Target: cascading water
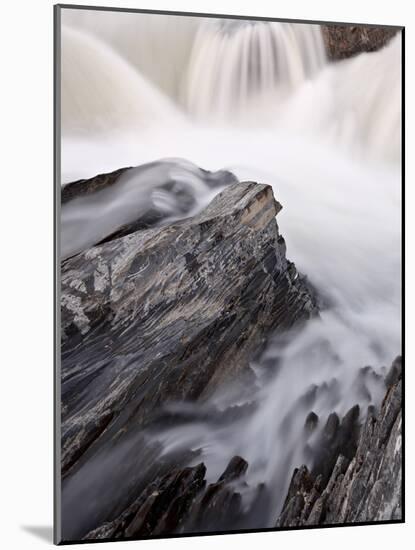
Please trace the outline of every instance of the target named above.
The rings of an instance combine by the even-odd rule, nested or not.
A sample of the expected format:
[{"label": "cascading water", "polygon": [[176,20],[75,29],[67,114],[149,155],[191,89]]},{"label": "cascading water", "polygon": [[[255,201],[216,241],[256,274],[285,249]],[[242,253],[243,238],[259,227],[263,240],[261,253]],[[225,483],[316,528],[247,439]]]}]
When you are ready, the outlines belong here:
[{"label": "cascading water", "polygon": [[[261,22],[255,24],[191,19],[186,37],[186,47],[179,43],[177,55],[170,49],[153,53],[163,67],[171,55],[175,65],[174,87],[161,82],[157,62],[154,69],[125,53],[139,51],[132,23],[122,43],[96,22],[101,14],[95,11],[92,19],[82,14],[83,33],[68,29],[63,36],[64,53],[62,162],[63,182],[131,165],[136,166],[167,156],[187,159],[210,170],[229,169],[240,178],[268,182],[284,209],[277,219],[288,246],[287,254],[324,297],[328,307],[300,333],[269,341],[263,354],[251,365],[256,374],[256,385],[238,394],[226,387],[205,406],[220,412],[234,405],[254,405],[248,416],[226,423],[211,420],[192,404],[170,404],[166,413],[180,411],[188,420],[151,435],[163,444],[164,454],[180,449],[199,449],[211,480],[217,479],[232,455],[239,454],[249,461],[248,483],[265,482],[273,491],[264,521],[273,526],[293,468],[313,459],[306,451],[313,442],[304,435],[304,420],[311,409],[324,421],[332,411],[342,415],[352,406],[359,403],[362,416],[369,404],[378,404],[383,390],[378,376],[400,351],[401,288],[400,165],[400,42],[397,36],[383,50],[327,65],[318,26]],[[150,177],[133,177],[101,201],[78,204],[63,212],[63,241],[65,255],[73,238],[65,222],[82,218],[85,232],[109,233],[130,219],[135,208],[144,209],[172,173],[185,183],[193,198],[192,211],[200,210],[215,192],[206,182],[206,175],[188,163],[171,161],[152,164]],[[169,195],[162,207],[172,218],[184,216],[176,196]],[[163,33],[153,25],[140,25],[140,39],[162,40]],[[366,365],[374,366],[376,372],[360,371]],[[77,25],[74,14],[64,24]],[[83,241],[74,251],[88,244]]]},{"label": "cascading water", "polygon": [[143,165],[129,170],[120,177],[115,187],[110,187],[86,196],[76,198],[61,206],[61,255],[63,259],[86,249],[101,241],[126,224],[139,220],[143,228],[167,223],[194,214],[209,203],[213,197],[233,179],[232,174],[222,171],[212,173],[202,170],[191,163],[178,159],[164,160]]},{"label": "cascading water", "polygon": [[[140,14],[129,13],[127,18],[124,13],[108,12],[101,12],[97,15],[95,11],[83,10],[66,10],[63,16],[63,24],[68,27],[86,32],[91,37],[98,39],[99,43],[110,44],[114,51],[166,94],[179,101],[183,78],[183,71],[188,62],[194,37],[201,20],[196,18],[179,16],[160,17],[159,15],[148,14],[144,17]],[[82,53],[79,59],[83,58]]]},{"label": "cascading water", "polygon": [[219,21],[207,21],[199,28],[192,51],[185,87],[185,104],[190,112],[199,118],[209,118],[213,116],[221,120],[243,116],[247,108],[247,103],[263,101],[265,96],[272,94],[274,103],[284,99],[307,79],[312,77],[325,65],[325,54],[322,38],[318,27],[311,25],[294,25],[286,23]]},{"label": "cascading water", "polygon": [[62,31],[62,125],[64,134],[98,134],[110,130],[124,132],[129,128],[144,128],[168,120],[172,123],[180,123],[181,114],[176,110],[172,101],[165,96],[150,82],[139,73],[126,61],[104,43],[86,33],[63,26]]}]

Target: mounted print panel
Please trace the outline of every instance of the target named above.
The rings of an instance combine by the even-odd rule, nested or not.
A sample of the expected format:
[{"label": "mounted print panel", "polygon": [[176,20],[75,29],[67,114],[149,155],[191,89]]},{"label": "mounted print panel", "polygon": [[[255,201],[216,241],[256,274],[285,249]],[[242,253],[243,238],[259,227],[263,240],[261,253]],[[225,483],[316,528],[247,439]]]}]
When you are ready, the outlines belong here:
[{"label": "mounted print panel", "polygon": [[291,21],[64,6],[55,6],[57,327],[56,340],[55,543],[118,540],[403,521],[402,370],[402,108],[403,28],[368,25]]}]

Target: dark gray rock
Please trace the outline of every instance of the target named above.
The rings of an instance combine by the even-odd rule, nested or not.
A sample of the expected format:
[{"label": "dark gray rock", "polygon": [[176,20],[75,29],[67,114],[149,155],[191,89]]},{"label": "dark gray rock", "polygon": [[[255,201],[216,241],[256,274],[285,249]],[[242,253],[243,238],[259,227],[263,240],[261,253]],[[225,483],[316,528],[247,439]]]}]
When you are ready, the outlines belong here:
[{"label": "dark gray rock", "polygon": [[82,179],[63,185],[61,191],[61,204],[64,205],[72,200],[82,197],[87,196],[105,189],[116,184],[120,177],[132,169],[132,167],[124,167],[109,173],[101,174],[97,175],[92,178],[88,178]]},{"label": "dark gray rock", "polygon": [[206,483],[205,478],[206,469],[203,463],[193,467],[187,467],[181,470],[174,470],[166,475],[153,481],[125,511],[116,519],[106,523],[88,533],[84,539],[128,538],[153,535],[164,532],[173,533],[180,527],[187,515],[196,495],[204,488]]},{"label": "dark gray rock", "polygon": [[[333,466],[333,454],[323,453],[312,473],[304,465],[294,472],[285,502],[277,523],[278,527],[314,525],[327,525],[343,523],[389,520],[399,520],[402,516],[402,429],[401,406],[401,375],[400,358],[395,361],[391,370],[393,376],[389,378],[385,397],[378,413],[371,406],[360,430],[355,450],[354,438],[357,411],[351,409],[341,423],[332,414],[326,425],[324,437],[329,441],[335,441],[344,429],[343,435],[351,433],[348,445],[345,438],[340,438],[341,444],[334,449],[336,456]],[[327,460],[330,465],[330,474],[327,478]]]},{"label": "dark gray rock", "polygon": [[307,416],[304,427],[306,432],[310,434],[311,433],[315,430],[318,424],[319,418],[317,414],[315,412],[311,411]]},{"label": "dark gray rock", "polygon": [[243,514],[242,503],[242,498],[239,488],[241,484],[241,479],[245,474],[249,464],[242,458],[237,456],[232,458],[225,470],[216,483],[208,485],[206,489],[194,503],[188,519],[185,530],[189,532],[219,531],[231,528],[237,524]]},{"label": "dark gray rock", "polygon": [[222,475],[219,477],[218,482],[227,481],[227,482],[235,479],[245,474],[248,467],[248,463],[240,456],[234,456],[231,460]]},{"label": "dark gray rock", "polygon": [[168,227],[138,232],[93,248],[62,263],[61,287],[62,367],[62,466],[65,473],[105,430],[115,432],[146,423],[156,407],[168,400],[198,399],[211,393],[220,383],[246,369],[251,354],[270,329],[289,329],[295,322],[306,319],[316,311],[313,301],[292,263],[286,260],[283,242],[274,219],[280,207],[274,200],[271,187],[250,183],[231,185],[221,193],[201,215]]},{"label": "dark gray rock", "polygon": [[108,241],[140,230],[165,224],[174,219],[181,219],[200,209],[198,198],[214,188],[220,188],[238,181],[235,175],[225,170],[210,172],[182,159],[169,160],[165,159],[134,167],[122,168],[110,173],[98,175],[88,179],[83,179],[64,185],[61,191],[61,234],[60,245],[62,258],[70,257],[99,243]]},{"label": "dark gray rock", "polygon": [[[171,402],[204,401],[220,386],[230,380],[235,384],[252,374],[248,362],[270,331],[282,332],[316,314],[314,298],[293,264],[286,259],[284,239],[279,235],[275,217],[281,207],[274,199],[271,187],[250,182],[230,185],[199,215],[168,226],[135,232],[91,248],[64,261],[61,268],[62,384],[62,460],[64,517],[72,519],[66,530],[66,538],[79,538],[127,509],[141,485],[136,477],[144,470],[148,479],[155,479],[146,462],[154,462],[154,455],[149,451],[146,459],[143,454],[145,443],[141,435],[157,418],[161,409]],[[114,511],[107,511],[109,502]]]},{"label": "dark gray rock", "polygon": [[386,376],[386,377],[385,381],[388,388],[397,383],[400,378],[401,378],[402,374],[402,360],[401,356],[398,356],[393,362]]},{"label": "dark gray rock", "polygon": [[108,173],[102,174],[68,183],[63,185],[61,191],[61,204],[64,205],[73,200],[83,197],[89,196],[119,184],[121,176],[145,173],[148,177],[148,172],[155,169],[159,170],[158,175],[163,176],[159,178],[159,187],[171,191],[177,181],[171,174],[171,172],[164,170],[160,175],[160,168],[176,168],[185,167],[197,174],[206,185],[213,188],[231,183],[235,183],[239,180],[232,173],[226,170],[221,170],[213,172],[200,168],[187,161],[180,159],[175,160],[162,160],[149,163],[135,167],[127,167],[118,169]]},{"label": "dark gray rock", "polygon": [[196,466],[177,469],[153,481],[118,518],[103,524],[85,535],[84,539],[135,538],[168,533],[197,532],[216,530],[223,530],[234,524],[244,513],[241,506],[242,500],[237,486],[247,486],[242,479],[249,465],[244,459],[236,456],[232,458],[225,470],[216,483],[206,486],[205,475],[207,470],[202,462]]},{"label": "dark gray rock", "polygon": [[314,464],[312,468],[311,473],[314,478],[321,476],[322,482],[325,486],[329,480],[331,473],[339,455],[345,456],[350,459],[354,456],[357,447],[359,434],[359,406],[356,405],[350,409],[340,422],[338,415],[334,412],[329,416],[321,436],[317,441],[314,449],[312,453],[314,456]]}]

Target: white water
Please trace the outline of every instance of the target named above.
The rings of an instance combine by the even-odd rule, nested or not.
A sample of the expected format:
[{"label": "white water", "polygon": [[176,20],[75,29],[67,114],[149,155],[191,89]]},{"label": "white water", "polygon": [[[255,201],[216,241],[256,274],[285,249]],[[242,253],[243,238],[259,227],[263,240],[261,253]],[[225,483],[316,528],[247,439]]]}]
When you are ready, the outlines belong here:
[{"label": "white water", "polygon": [[67,10],[62,15],[62,23],[67,27],[83,31],[105,43],[110,44],[114,51],[168,95],[179,101],[182,92],[183,68],[188,63],[195,34],[202,19],[178,16],[162,17],[152,14],[147,15],[106,12]]},{"label": "white water", "polygon": [[[311,408],[324,420],[333,409],[342,415],[353,404],[378,403],[384,389],[378,382],[368,380],[366,396],[356,378],[362,365],[387,366],[401,350],[400,262],[401,239],[400,224],[400,37],[395,38],[385,49],[335,64],[324,64],[318,30],[304,25],[269,24],[245,25],[224,29],[214,21],[202,21],[199,28],[192,19],[185,34],[188,50],[181,45],[177,54],[169,30],[169,47],[152,49],[155,71],[138,58],[122,57],[123,46],[95,21],[100,12],[93,12],[93,21],[83,15],[82,33],[69,30],[64,34],[62,175],[64,181],[167,157],[182,157],[208,170],[230,169],[239,177],[270,183],[284,208],[277,221],[287,243],[287,255],[326,297],[331,306],[302,332],[284,343],[270,342],[265,358],[278,358],[280,369],[275,379],[264,381],[265,366],[255,365],[259,380],[248,396],[223,393],[212,401],[223,408],[235,402],[256,401],[260,407],[247,419],[229,426],[194,421],[158,435],[164,441],[166,452],[179,446],[201,448],[210,480],[218,476],[235,453],[249,461],[248,482],[265,481],[276,490],[267,521],[272,525],[293,468],[305,461],[303,426],[308,410],[297,402],[314,384],[322,388]],[[151,44],[163,42],[163,34],[152,24],[147,28],[140,19],[140,41],[151,35]],[[170,84],[160,83],[159,69],[171,58],[176,70]],[[206,201],[202,176],[193,187],[200,208]],[[99,210],[90,204],[86,212],[91,224],[100,225]],[[130,20],[125,40],[135,52],[134,20]],[[127,208],[131,196],[120,193],[116,201]]]},{"label": "white water", "polygon": [[182,117],[171,101],[112,49],[85,33],[63,26],[62,34],[62,126],[64,135],[68,132],[87,135],[105,133],[109,128],[113,131],[124,131],[129,128],[143,128],[169,120],[171,124],[179,124]]},{"label": "white water", "polygon": [[273,103],[277,104],[323,67],[325,60],[324,46],[317,26],[294,25],[286,23],[270,23],[242,24],[238,21],[206,21],[201,25],[196,36],[187,73],[185,93],[185,103],[189,111],[199,119],[208,120],[213,117],[220,121],[244,117],[247,110],[252,108],[251,102],[262,103],[266,100],[266,96],[273,95]]}]

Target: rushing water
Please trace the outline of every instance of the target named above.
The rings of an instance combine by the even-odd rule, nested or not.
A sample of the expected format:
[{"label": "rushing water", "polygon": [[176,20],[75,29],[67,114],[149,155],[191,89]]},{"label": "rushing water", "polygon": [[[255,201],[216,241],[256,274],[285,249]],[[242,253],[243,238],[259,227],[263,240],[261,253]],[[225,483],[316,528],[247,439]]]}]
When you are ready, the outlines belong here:
[{"label": "rushing water", "polygon": [[323,43],[317,26],[294,25],[286,23],[254,23],[242,24],[238,21],[220,20],[213,23],[208,21],[201,25],[196,36],[187,72],[185,92],[185,104],[191,114],[200,119],[226,120],[243,117],[250,102],[263,103],[271,93],[273,104],[282,100],[323,67],[325,59]]},{"label": "rushing water", "polygon": [[[273,526],[293,468],[309,460],[303,428],[306,415],[312,410],[324,421],[332,410],[342,414],[358,402],[363,414],[370,403],[378,404],[384,389],[376,376],[362,377],[361,367],[371,365],[380,373],[400,351],[401,342],[400,95],[400,37],[396,37],[381,51],[330,64],[326,61],[319,26],[296,24],[230,22],[148,16],[86,12],[78,16],[64,14],[62,104],[62,182],[131,165],[136,166],[169,156],[177,159],[153,165],[150,174],[137,173],[107,197],[63,209],[63,244],[78,250],[120,225],[160,195],[160,186],[167,180],[185,183],[193,196],[192,212],[200,210],[215,192],[195,165],[211,170],[231,169],[240,179],[252,179],[270,184],[284,208],[277,220],[288,245],[287,255],[323,295],[328,307],[300,333],[269,341],[265,352],[252,366],[257,375],[256,386],[236,394],[228,387],[213,398],[210,405],[222,410],[230,405],[254,403],[254,411],[246,418],[226,424],[201,417],[194,405],[171,405],[188,416],[188,421],[156,434],[166,453],[178,449],[201,449],[210,480],[217,478],[233,455],[239,454],[249,461],[248,480],[251,486],[264,481],[273,489],[274,498],[263,521]],[[177,195],[161,196],[162,207],[173,217],[183,216],[183,205],[177,204]],[[79,237],[66,230],[82,219],[84,224]]]}]

